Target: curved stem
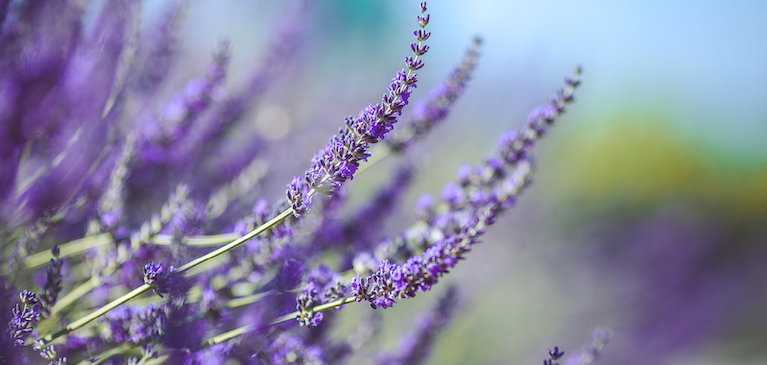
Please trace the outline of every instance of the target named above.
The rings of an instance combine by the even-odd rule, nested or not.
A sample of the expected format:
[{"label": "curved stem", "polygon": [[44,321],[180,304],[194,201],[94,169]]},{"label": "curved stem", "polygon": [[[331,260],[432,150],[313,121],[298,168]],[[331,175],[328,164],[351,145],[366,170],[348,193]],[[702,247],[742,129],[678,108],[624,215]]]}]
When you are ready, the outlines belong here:
[{"label": "curved stem", "polygon": [[43,337],[44,344],[47,344],[59,337],[75,330],[81,327],[95,319],[105,314],[111,310],[133,298],[138,296],[150,289],[150,285],[144,284],[127,294],[119,298],[100,308],[88,315],[68,325],[56,332]]},{"label": "curved stem", "polygon": [[[144,284],[127,294],[111,302],[88,315],[68,325],[56,332],[43,337],[42,341],[46,344],[61,336],[71,332],[79,328],[105,314],[120,305],[142,294],[150,289],[150,285]],[[290,207],[274,218],[242,237],[214,251],[189,262],[178,269],[174,275],[180,274],[202,263],[221,255],[245,242],[277,224],[292,214],[292,209]]]},{"label": "curved stem", "polygon": [[235,298],[228,301],[225,306],[227,308],[232,309],[255,303],[266,297],[275,293],[274,289],[268,291],[259,293],[243,297]]},{"label": "curved stem", "polygon": [[56,302],[56,303],[51,310],[52,315],[56,314],[66,307],[71,304],[77,299],[81,297],[95,288],[95,283],[93,279],[88,280],[71,291],[66,295]]},{"label": "curved stem", "polygon": [[216,257],[238,246],[279,223],[293,213],[292,208],[288,208],[277,216],[252,231],[246,235],[212,252],[196,259],[180,267],[177,272],[180,273],[188,270],[206,261]]},{"label": "curved stem", "polygon": [[[209,235],[193,237],[186,237],[182,239],[182,244],[190,246],[217,246],[224,243],[229,242],[238,238],[238,235],[234,233],[225,233],[223,234]],[[158,245],[171,245],[173,238],[171,235],[158,234],[152,238],[151,243]]]},{"label": "curved stem", "polygon": [[[58,246],[60,251],[59,257],[63,258],[83,252],[91,248],[99,247],[108,244],[112,242],[112,236],[108,233],[104,233],[93,236],[86,237],[66,243],[62,245]],[[53,257],[50,250],[46,250],[28,256],[25,261],[24,269],[32,269],[47,264]]]},{"label": "curved stem", "polygon": [[[208,347],[228,340],[247,333],[253,330],[256,327],[252,325],[246,325],[221,334],[210,339],[203,344],[202,347]],[[356,302],[357,297],[349,297],[347,298],[341,299],[325,304],[319,306],[313,307],[312,311],[317,312],[337,307],[349,303]],[[298,311],[276,318],[271,324],[279,324],[291,320],[295,320],[299,313]]]},{"label": "curved stem", "polygon": [[[93,236],[85,237],[81,239],[68,242],[58,246],[60,250],[60,259],[78,254],[90,249],[106,245],[112,242],[111,234],[107,233],[104,233]],[[226,233],[222,234],[210,235],[191,237],[186,237],[182,239],[183,245],[204,247],[207,246],[216,246],[238,239],[237,235],[233,233]],[[31,269],[39,267],[48,263],[53,258],[50,250],[46,250],[28,256],[25,261],[24,269]],[[161,234],[153,236],[150,242],[156,245],[170,245],[174,239],[171,235]]]}]

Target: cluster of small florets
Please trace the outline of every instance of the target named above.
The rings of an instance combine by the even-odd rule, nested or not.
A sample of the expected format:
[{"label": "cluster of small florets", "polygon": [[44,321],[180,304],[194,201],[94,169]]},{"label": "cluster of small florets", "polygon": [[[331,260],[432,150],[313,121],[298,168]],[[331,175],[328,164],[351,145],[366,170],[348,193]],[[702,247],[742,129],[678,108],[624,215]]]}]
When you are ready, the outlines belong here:
[{"label": "cluster of small florets", "polygon": [[59,258],[60,250],[58,246],[54,246],[51,251],[53,257],[47,270],[46,282],[40,297],[41,313],[44,318],[48,318],[51,314],[52,308],[58,299],[58,295],[61,290],[62,275],[61,270],[63,260]]},{"label": "cluster of small florets", "polygon": [[298,295],[296,308],[299,322],[302,326],[315,327],[319,325],[324,317],[323,312],[314,312],[313,307],[320,304],[332,302],[346,296],[347,292],[347,288],[344,284],[342,277],[337,273],[330,270],[325,265],[320,265],[319,267],[308,274],[307,283]]},{"label": "cluster of small florets", "polygon": [[172,265],[165,274],[162,262],[156,264],[153,262],[145,265],[143,269],[144,277],[144,283],[150,287],[161,297],[171,291],[172,281],[171,276],[175,269]]},{"label": "cluster of small florets", "polygon": [[558,360],[564,356],[564,351],[560,352],[558,347],[556,346],[555,345],[554,350],[549,349],[548,352],[549,358],[543,361],[543,365],[558,365],[558,363],[553,362]]},{"label": "cluster of small florets", "polygon": [[40,306],[37,298],[36,293],[24,290],[19,294],[20,300],[13,309],[13,317],[9,324],[10,330],[14,341],[14,345],[18,347],[24,347],[26,339],[33,330],[33,326],[38,321],[40,314]]},{"label": "cluster of small florets", "polygon": [[307,206],[311,203],[310,192],[317,192],[324,196],[332,196],[339,187],[347,180],[351,180],[359,167],[360,161],[366,161],[369,156],[368,150],[370,146],[384,139],[386,134],[392,131],[404,107],[408,104],[412,89],[416,88],[417,75],[413,72],[423,67],[424,63],[419,57],[428,52],[428,46],[421,43],[431,36],[424,28],[428,23],[429,15],[425,14],[426,8],[423,2],[420,7],[422,16],[418,16],[418,23],[422,28],[414,32],[417,42],[410,44],[414,55],[406,58],[405,63],[408,70],[400,70],[392,80],[381,102],[374,105],[370,104],[362,110],[357,118],[348,117],[344,127],[326,143],[325,148],[319,151],[312,159],[312,166],[305,172],[303,181],[296,177],[288,186],[286,195],[295,216],[299,217],[306,212]]},{"label": "cluster of small florets", "polygon": [[106,340],[121,343],[129,342],[135,344],[140,344],[145,342],[150,339],[157,341],[162,332],[161,326],[164,321],[164,312],[161,307],[151,304],[145,307],[122,306],[114,310],[107,314],[107,318],[109,325],[109,331],[102,335]]}]

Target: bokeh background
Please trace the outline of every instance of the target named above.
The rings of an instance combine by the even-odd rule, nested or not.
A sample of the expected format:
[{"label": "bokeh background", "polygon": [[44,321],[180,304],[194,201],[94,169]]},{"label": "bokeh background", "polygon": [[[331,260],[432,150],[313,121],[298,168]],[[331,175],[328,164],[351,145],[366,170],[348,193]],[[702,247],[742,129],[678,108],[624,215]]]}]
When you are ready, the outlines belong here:
[{"label": "bokeh background", "polygon": [[[767,364],[767,175],[767,47],[767,1],[429,1],[431,40],[416,98],[441,80],[457,62],[475,34],[486,40],[475,76],[446,123],[426,139],[408,158],[419,162],[419,174],[388,231],[394,233],[409,225],[414,199],[424,192],[437,193],[462,162],[479,163],[503,131],[520,126],[529,110],[547,101],[576,64],[586,70],[574,104],[536,149],[538,175],[517,206],[490,229],[484,241],[446,280],[459,284],[462,308],[435,348],[432,364],[537,364],[554,345],[576,352],[595,326],[611,328],[615,335],[599,364]],[[266,150],[281,169],[271,171],[258,193],[270,199],[281,196],[285,182],[305,169],[311,156],[341,124],[345,116],[354,115],[369,102],[376,102],[408,53],[417,11],[417,1],[355,1],[315,0],[302,47],[289,62],[288,72],[253,111],[246,126],[272,142]],[[277,27],[283,1],[192,1],[181,44],[183,67],[172,71],[176,87],[203,70],[216,41],[224,37],[232,42],[232,72],[227,87],[236,88]],[[412,327],[412,319],[438,298],[437,290],[384,311],[385,326],[379,342],[383,349],[394,349],[399,333]],[[386,182],[398,161],[389,160],[351,182],[352,207]],[[145,1],[145,24],[158,17],[167,2]],[[352,323],[371,309],[359,304],[342,311],[343,322]],[[350,327],[341,325],[336,332],[339,337]]]}]

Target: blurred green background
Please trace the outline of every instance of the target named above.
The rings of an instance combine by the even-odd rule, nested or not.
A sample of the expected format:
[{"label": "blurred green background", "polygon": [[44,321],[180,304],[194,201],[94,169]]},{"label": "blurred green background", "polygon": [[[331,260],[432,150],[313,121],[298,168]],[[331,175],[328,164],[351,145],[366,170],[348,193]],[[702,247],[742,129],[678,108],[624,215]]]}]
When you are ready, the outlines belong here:
[{"label": "blurred green background", "polygon": [[[415,152],[425,163],[389,231],[396,232],[411,222],[412,201],[423,192],[437,193],[462,162],[480,163],[502,131],[522,125],[528,111],[551,97],[575,64],[584,66],[583,84],[576,94],[577,101],[535,149],[538,171],[534,184],[510,213],[503,216],[474,251],[446,280],[457,283],[463,298],[461,310],[436,347],[431,364],[539,364],[547,349],[556,345],[575,353],[596,325],[613,329],[614,338],[600,364],[764,364],[767,360],[767,269],[767,67],[767,1],[640,1],[429,1],[431,37],[415,99],[422,96],[457,64],[474,34],[486,40],[475,76],[446,123],[427,138]],[[284,183],[306,167],[311,156],[349,115],[354,115],[369,102],[377,102],[409,50],[417,12],[417,1],[320,1],[314,1],[308,33],[289,71],[252,116],[255,125],[268,118],[257,110],[280,111],[281,121],[291,134],[288,140],[276,142],[270,150],[283,156],[284,170],[273,172],[262,193],[269,198],[281,196]],[[202,69],[216,41],[224,36],[232,41],[233,59],[229,87],[236,87],[268,41],[284,3],[280,1],[193,1],[181,46],[188,69],[176,71],[178,81]],[[384,349],[394,349],[398,333],[412,328],[412,319],[439,296],[433,291],[384,311],[385,327],[379,342]],[[352,181],[353,202],[359,202],[386,181],[395,160]],[[341,315],[348,324],[371,311],[366,305],[349,306]],[[148,0],[145,15],[149,23],[166,3]],[[336,335],[343,337],[348,326],[341,326]]]}]

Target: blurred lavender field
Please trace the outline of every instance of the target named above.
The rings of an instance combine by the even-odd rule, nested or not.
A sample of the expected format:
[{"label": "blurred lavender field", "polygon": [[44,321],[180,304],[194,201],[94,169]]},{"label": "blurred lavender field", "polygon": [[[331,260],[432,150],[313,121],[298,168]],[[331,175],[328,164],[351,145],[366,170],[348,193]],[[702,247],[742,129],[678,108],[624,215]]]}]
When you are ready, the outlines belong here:
[{"label": "blurred lavender field", "polygon": [[[437,1],[429,3],[430,49],[411,100],[423,98],[458,62],[476,34],[484,39],[476,72],[444,123],[405,155],[388,159],[346,183],[347,207],[339,214],[347,217],[390,181],[402,162],[415,164],[414,178],[379,235],[399,232],[412,225],[415,202],[424,192],[437,196],[462,163],[480,164],[502,132],[522,126],[530,110],[548,100],[575,64],[586,69],[576,100],[536,149],[536,177],[517,205],[490,227],[482,242],[435,289],[385,310],[378,309],[384,324],[375,342],[385,351],[396,351],[399,336],[454,283],[458,290],[458,306],[451,322],[438,337],[429,364],[537,364],[555,344],[570,354],[577,352],[595,327],[611,329],[613,336],[597,364],[764,364],[767,360],[767,189],[767,68],[767,50],[760,46],[767,31],[767,5],[754,1],[609,2],[605,1],[482,2]],[[244,89],[259,96],[238,122],[202,151],[194,139],[168,160],[194,158],[186,169],[135,172],[126,189],[138,211],[124,220],[136,220],[157,210],[179,182],[186,182],[202,201],[212,186],[225,185],[254,159],[269,167],[249,192],[238,196],[205,228],[208,234],[226,231],[263,196],[271,203],[285,196],[285,183],[302,174],[312,157],[345,118],[378,99],[407,54],[417,1],[310,1],[306,15],[282,1],[191,1],[180,23],[172,66],[124,84],[141,91],[155,76],[163,79],[147,100],[126,100],[127,115],[117,135],[142,126],[142,118],[165,107],[189,81],[207,73],[218,87],[208,102],[215,104]],[[368,304],[350,304],[336,316],[331,338],[346,339],[372,310]],[[143,36],[150,37],[173,2],[147,0],[133,20]],[[15,228],[32,223],[37,213],[9,205],[2,206],[3,226]],[[71,191],[51,183],[22,194],[46,197],[39,206],[67,200]],[[103,132],[86,133],[82,156],[93,156],[109,138],[106,125]],[[105,2],[93,0],[85,6],[83,31],[95,30]],[[228,64],[225,81],[217,80],[210,53],[228,46]],[[63,186],[73,186],[87,171],[87,164],[72,163],[80,169],[53,172]],[[19,290],[46,282],[44,265],[34,274],[26,271],[15,284]],[[50,249],[57,235],[73,240],[84,232],[52,229],[36,251]],[[284,57],[263,61],[277,33],[287,38]],[[361,351],[347,362],[370,363],[374,352]],[[25,163],[26,174],[51,161],[31,160]],[[92,79],[70,81],[73,90],[100,82]],[[73,101],[89,114],[93,100]],[[55,150],[68,140],[52,138],[48,148]],[[5,175],[19,166],[0,160]],[[36,141],[54,131],[34,130]],[[139,148],[138,156],[151,160],[153,154]],[[83,65],[113,71],[115,65]],[[71,216],[69,222],[83,222],[91,217]],[[111,170],[96,171],[107,182]],[[120,153],[102,157],[114,164]],[[269,71],[259,77],[252,72],[259,68]],[[90,205],[100,200],[95,188]]]}]

